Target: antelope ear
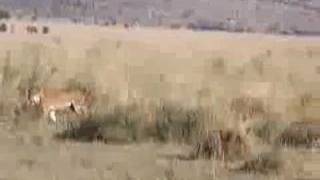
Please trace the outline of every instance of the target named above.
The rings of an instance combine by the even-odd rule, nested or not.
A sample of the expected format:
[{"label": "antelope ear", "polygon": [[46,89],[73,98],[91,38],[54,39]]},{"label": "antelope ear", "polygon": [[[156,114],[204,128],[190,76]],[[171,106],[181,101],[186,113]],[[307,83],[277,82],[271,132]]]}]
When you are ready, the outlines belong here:
[{"label": "antelope ear", "polygon": [[70,106],[71,111],[76,112],[76,109],[74,103],[71,103]]}]

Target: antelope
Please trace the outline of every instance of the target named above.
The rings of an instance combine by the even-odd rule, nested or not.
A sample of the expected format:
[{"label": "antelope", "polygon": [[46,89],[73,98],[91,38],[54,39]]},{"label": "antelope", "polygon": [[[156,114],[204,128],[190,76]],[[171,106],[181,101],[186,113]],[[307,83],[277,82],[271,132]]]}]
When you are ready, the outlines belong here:
[{"label": "antelope", "polygon": [[63,89],[45,88],[41,88],[39,92],[34,94],[31,93],[31,89],[27,89],[27,96],[28,104],[32,106],[36,106],[40,108],[46,118],[49,118],[50,121],[55,123],[57,122],[56,113],[58,111],[63,111],[68,110],[73,112],[78,115],[84,114],[88,114],[88,110],[92,103],[93,99],[90,92],[88,93],[83,93],[79,91],[68,91]]}]

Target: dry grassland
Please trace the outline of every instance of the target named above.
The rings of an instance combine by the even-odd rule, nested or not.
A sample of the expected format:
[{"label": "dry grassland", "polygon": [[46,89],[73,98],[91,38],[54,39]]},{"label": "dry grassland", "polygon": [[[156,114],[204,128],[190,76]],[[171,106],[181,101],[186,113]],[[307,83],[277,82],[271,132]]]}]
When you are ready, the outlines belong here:
[{"label": "dry grassland", "polygon": [[[193,32],[185,30],[170,31],[172,30],[147,28],[137,29],[105,28],[90,26],[52,25],[48,35],[0,34],[0,72],[1,76],[0,117],[1,122],[0,179],[170,179],[275,179],[320,178],[318,170],[319,154],[310,151],[276,146],[277,138],[292,121],[320,121],[320,39],[262,35],[258,34],[235,34],[219,32]],[[68,87],[75,88],[89,87],[97,95],[91,118],[83,123],[78,123],[74,129],[60,129],[58,133],[49,129],[47,123],[36,112],[24,112],[21,103],[25,100],[23,92],[28,87],[39,87],[42,86],[62,88]],[[252,153],[249,158],[225,163],[214,160],[188,160],[180,157],[190,152],[191,146],[209,130],[226,129],[238,130],[240,120],[244,115],[254,129],[248,139]],[[93,141],[97,138],[105,140],[107,144]],[[248,116],[248,112],[253,112],[254,116]],[[254,101],[245,101],[248,97]],[[239,169],[237,164],[244,164]]]}]

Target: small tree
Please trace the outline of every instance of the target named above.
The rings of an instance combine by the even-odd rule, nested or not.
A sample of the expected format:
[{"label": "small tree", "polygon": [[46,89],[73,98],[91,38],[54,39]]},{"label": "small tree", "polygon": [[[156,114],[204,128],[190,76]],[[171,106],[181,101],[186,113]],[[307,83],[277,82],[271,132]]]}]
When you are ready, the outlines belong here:
[{"label": "small tree", "polygon": [[10,13],[8,11],[1,9],[0,10],[0,19],[9,19],[10,17]]}]

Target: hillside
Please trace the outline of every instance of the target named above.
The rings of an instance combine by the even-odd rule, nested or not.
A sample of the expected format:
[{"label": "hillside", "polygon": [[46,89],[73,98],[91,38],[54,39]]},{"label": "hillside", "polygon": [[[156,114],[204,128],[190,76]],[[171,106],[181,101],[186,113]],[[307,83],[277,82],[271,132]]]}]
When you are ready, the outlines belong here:
[{"label": "hillside", "polygon": [[0,4],[14,12],[18,12],[24,14],[31,14],[36,8],[38,16],[43,17],[66,18],[78,22],[94,23],[103,24],[107,22],[116,21],[122,23],[137,23],[148,26],[179,25],[188,25],[196,28],[207,29],[215,29],[245,31],[251,31],[281,33],[312,34],[318,34],[320,31],[320,3],[316,0],[275,0],[271,1],[263,0],[213,0],[209,1],[177,0],[99,0],[62,0],[58,1],[48,0],[1,0]]}]

